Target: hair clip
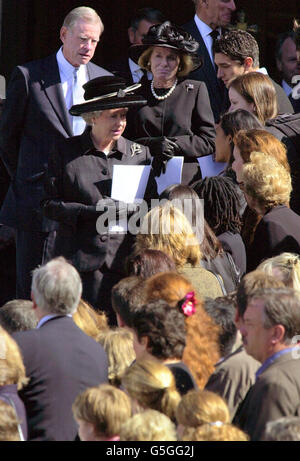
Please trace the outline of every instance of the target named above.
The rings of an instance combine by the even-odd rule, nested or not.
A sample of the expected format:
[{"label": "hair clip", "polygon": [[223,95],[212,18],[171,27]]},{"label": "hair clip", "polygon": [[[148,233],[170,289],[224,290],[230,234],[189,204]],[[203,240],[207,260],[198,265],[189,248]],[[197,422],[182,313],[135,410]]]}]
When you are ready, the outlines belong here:
[{"label": "hair clip", "polygon": [[196,311],[195,305],[196,306],[195,292],[193,291],[189,292],[188,292],[183,299],[179,302],[179,306],[180,306],[184,314],[184,315],[189,316],[193,315]]},{"label": "hair clip", "polygon": [[220,421],[216,421],[214,422],[210,422],[208,423],[211,427],[212,426],[220,427],[224,425],[224,423]]}]

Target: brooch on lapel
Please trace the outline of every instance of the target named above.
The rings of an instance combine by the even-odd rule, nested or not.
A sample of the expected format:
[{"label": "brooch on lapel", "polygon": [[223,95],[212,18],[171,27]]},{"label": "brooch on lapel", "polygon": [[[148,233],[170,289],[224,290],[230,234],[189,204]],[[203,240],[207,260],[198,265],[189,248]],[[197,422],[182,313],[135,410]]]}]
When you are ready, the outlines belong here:
[{"label": "brooch on lapel", "polygon": [[187,83],[186,86],[186,91],[188,92],[193,90],[194,89],[194,85],[190,83]]},{"label": "brooch on lapel", "polygon": [[142,153],[142,147],[141,145],[137,143],[133,143],[130,148],[131,152],[131,157],[135,156],[134,155]]}]

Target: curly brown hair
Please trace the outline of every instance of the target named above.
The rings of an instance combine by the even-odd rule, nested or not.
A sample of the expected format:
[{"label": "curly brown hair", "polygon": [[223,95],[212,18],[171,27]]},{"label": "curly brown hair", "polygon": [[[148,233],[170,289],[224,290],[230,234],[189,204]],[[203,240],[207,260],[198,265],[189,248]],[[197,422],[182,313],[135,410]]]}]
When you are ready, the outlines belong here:
[{"label": "curly brown hair", "polygon": [[148,337],[148,344],[149,352],[155,357],[159,359],[169,359],[173,358],[178,359],[182,358],[186,342],[186,330],[184,317],[180,311],[170,307],[166,301],[159,299],[145,305],[137,312],[133,316],[132,326],[140,341],[142,337]]},{"label": "curly brown hair", "polygon": [[[220,359],[219,342],[219,328],[205,311],[201,301],[197,299],[196,313],[188,317],[184,317],[187,330],[186,345],[183,356],[183,362],[187,364],[195,378],[200,389],[203,389],[209,377],[214,372],[214,365]],[[190,292],[195,290],[189,281],[180,274],[170,272],[158,274],[145,281],[145,296],[148,302],[159,299],[163,299],[172,307],[177,309],[177,304]]]}]

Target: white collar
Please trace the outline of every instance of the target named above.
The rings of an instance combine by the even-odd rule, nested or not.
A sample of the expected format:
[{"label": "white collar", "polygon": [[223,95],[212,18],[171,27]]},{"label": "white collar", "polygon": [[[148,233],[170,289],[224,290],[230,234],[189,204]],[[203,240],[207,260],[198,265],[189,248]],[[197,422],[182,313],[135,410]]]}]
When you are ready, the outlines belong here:
[{"label": "white collar", "polygon": [[258,69],[257,72],[264,74],[264,75],[268,75],[268,72],[266,68],[264,67],[262,67]]},{"label": "white collar", "polygon": [[[63,54],[62,47],[57,51],[56,57],[62,82],[71,79],[69,78],[73,78],[74,72],[75,67],[69,63]],[[78,71],[78,77],[81,75],[85,75],[86,69],[85,65],[80,65]]]},{"label": "white collar", "polygon": [[129,66],[132,74],[133,73],[137,71],[141,70],[140,66],[134,62],[131,58],[128,58]]},{"label": "white collar", "polygon": [[[205,37],[209,35],[214,30],[204,22],[195,14],[194,19],[195,22],[202,37]],[[221,35],[221,29],[220,27],[215,30],[218,30],[220,35]]]}]

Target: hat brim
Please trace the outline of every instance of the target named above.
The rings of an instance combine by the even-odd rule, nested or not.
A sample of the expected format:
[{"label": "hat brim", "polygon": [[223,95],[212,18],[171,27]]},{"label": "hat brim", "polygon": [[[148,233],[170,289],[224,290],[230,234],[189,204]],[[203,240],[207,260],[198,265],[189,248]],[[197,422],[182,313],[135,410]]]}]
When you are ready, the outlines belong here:
[{"label": "hat brim", "polygon": [[74,116],[79,116],[82,114],[97,111],[113,109],[128,107],[128,108],[145,106],[147,104],[147,100],[144,97],[136,95],[127,95],[124,97],[113,97],[105,99],[101,99],[97,101],[96,99],[72,106],[69,111],[70,114]]},{"label": "hat brim", "polygon": [[200,56],[196,54],[189,53],[178,49],[179,48],[168,44],[156,43],[151,43],[153,44],[149,44],[145,45],[146,44],[138,45],[132,45],[129,49],[129,55],[132,60],[137,64],[141,55],[150,47],[161,47],[170,48],[176,50],[178,53],[185,54],[191,57],[193,62],[193,66],[191,70],[192,71],[196,70],[197,69],[202,66],[202,60]]}]

